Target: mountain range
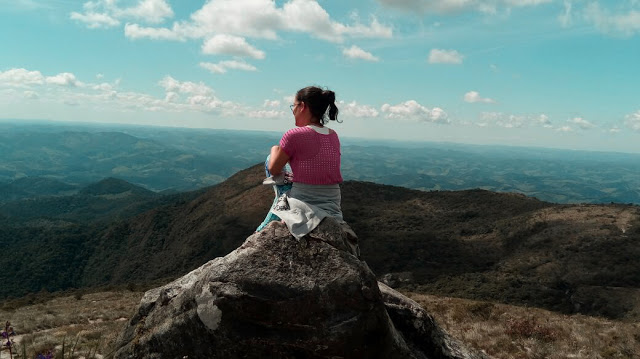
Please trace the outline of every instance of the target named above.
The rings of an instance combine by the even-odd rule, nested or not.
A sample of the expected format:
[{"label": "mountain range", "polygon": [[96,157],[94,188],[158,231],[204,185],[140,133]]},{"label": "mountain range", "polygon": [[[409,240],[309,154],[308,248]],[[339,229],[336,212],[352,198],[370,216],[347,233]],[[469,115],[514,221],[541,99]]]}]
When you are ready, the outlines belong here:
[{"label": "mountain range", "polygon": [[[76,193],[80,188],[109,177],[117,178],[159,193],[173,193],[195,190],[219,183],[231,175],[256,163],[263,161],[271,146],[278,143],[281,133],[171,128],[143,126],[0,122],[0,202],[43,196],[62,196]],[[342,175],[347,180],[367,181],[429,191],[438,190],[462,190],[478,188],[496,192],[515,192],[554,203],[640,203],[640,154],[613,153],[498,146],[484,146],[447,143],[420,143],[342,138]]]},{"label": "mountain range", "polygon": [[[381,279],[397,287],[418,292],[541,307],[565,313],[581,313],[633,320],[640,318],[640,265],[635,260],[640,254],[640,210],[634,205],[554,204],[514,193],[498,193],[480,189],[457,191],[423,191],[359,181],[346,181],[342,186],[344,217],[360,237],[361,256]],[[197,191],[163,196],[117,179],[107,179],[81,189],[75,195],[51,197],[46,201],[61,200],[60,209],[40,214],[34,209],[47,206],[39,204],[21,212],[20,204],[27,206],[38,200],[13,201],[0,208],[0,243],[6,254],[0,258],[0,297],[19,296],[44,289],[49,291],[109,284],[146,283],[156,280],[175,278],[215,257],[225,255],[240,245],[262,220],[272,200],[273,190],[261,184],[264,174],[262,165],[258,164],[235,174],[220,184]]]}]

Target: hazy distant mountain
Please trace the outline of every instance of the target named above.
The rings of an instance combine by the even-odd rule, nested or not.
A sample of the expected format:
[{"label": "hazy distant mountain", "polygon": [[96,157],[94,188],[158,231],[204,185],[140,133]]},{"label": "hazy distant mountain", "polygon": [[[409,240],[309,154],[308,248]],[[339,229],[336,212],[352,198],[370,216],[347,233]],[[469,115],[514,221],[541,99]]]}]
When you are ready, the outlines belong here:
[{"label": "hazy distant mountain", "polygon": [[[408,289],[428,293],[498,301],[523,305],[538,306],[564,312],[578,312],[616,317],[640,318],[640,263],[634,259],[640,257],[640,210],[638,206],[616,205],[556,205],[516,194],[498,193],[481,190],[426,192],[370,183],[349,181],[343,185],[343,206],[345,217],[360,237],[362,257],[379,276],[389,275]],[[0,225],[0,245],[12,249],[12,257],[0,257],[1,295],[19,295],[42,288],[53,290],[73,287],[134,282],[144,283],[159,278],[178,276],[217,256],[225,255],[242,243],[262,219],[272,200],[273,190],[260,184],[263,176],[261,164],[240,172],[206,192],[166,200],[164,204],[131,218],[125,218],[108,225],[70,224],[65,227]]]},{"label": "hazy distant mountain", "polygon": [[396,144],[392,146],[373,146],[353,145],[343,147],[343,176],[348,179],[363,180],[423,190],[457,190],[478,188],[500,192],[515,192],[557,203],[640,203],[640,155],[612,153],[492,146],[480,146],[445,144]]},{"label": "hazy distant mountain", "polygon": [[134,183],[142,184],[150,189],[161,190],[172,188],[181,190],[198,188],[219,182],[238,169],[227,162],[233,162],[233,155],[227,159],[214,156],[185,152],[168,145],[118,132],[100,132],[96,133],[64,131],[66,132],[36,132],[6,133],[0,134],[0,152],[3,156],[0,162],[0,179],[7,182],[18,175],[54,177],[67,183],[84,184],[94,182],[106,177],[115,176]]},{"label": "hazy distant mountain", "polygon": [[108,178],[85,187],[79,192],[80,195],[99,196],[118,196],[122,197],[126,196],[135,195],[146,196],[151,197],[156,195],[156,193],[139,186],[136,186],[123,180],[115,178]]},{"label": "hazy distant mountain", "polygon": [[[186,196],[190,197],[191,193],[161,195],[157,193],[116,178],[108,178],[79,189],[75,194],[64,196],[39,196],[31,198],[4,202],[0,204],[0,215],[4,216],[5,222],[20,223],[25,225],[48,226],[80,222],[91,223],[99,221],[105,221],[109,222],[119,219],[123,219],[160,205]],[[4,223],[0,220],[0,226]]]},{"label": "hazy distant mountain", "polygon": [[[16,178],[42,176],[72,184],[86,185],[108,177],[116,177],[154,191],[179,191],[192,190],[218,183],[232,174],[264,160],[269,148],[279,142],[279,133],[114,125],[34,124],[20,125],[0,122],[0,183],[9,183]],[[494,146],[479,146],[443,143],[422,143],[342,138],[342,172],[345,179],[367,181],[424,190],[458,190],[478,188],[500,192],[515,192],[557,203],[640,203],[640,155],[628,154]],[[5,195],[14,199],[27,197],[13,190],[3,191],[0,184],[0,203]],[[40,195],[29,192],[31,197]]]},{"label": "hazy distant mountain", "polygon": [[23,177],[8,183],[0,183],[0,203],[5,201],[42,196],[58,196],[71,194],[77,191],[78,187],[73,185],[62,182],[55,179],[39,177]]}]

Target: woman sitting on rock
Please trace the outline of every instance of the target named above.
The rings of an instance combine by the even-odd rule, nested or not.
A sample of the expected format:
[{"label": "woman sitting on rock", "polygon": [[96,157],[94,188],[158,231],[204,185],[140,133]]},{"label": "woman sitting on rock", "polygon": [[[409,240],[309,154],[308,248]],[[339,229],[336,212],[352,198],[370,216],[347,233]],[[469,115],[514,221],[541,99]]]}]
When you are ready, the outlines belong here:
[{"label": "woman sitting on rock", "polygon": [[335,103],[335,92],[315,87],[307,87],[298,91],[291,107],[295,120],[296,127],[286,132],[277,146],[273,146],[265,164],[267,176],[266,184],[275,184],[276,198],[265,221],[258,228],[258,232],[271,221],[282,219],[295,237],[299,239],[311,231],[326,217],[334,217],[339,223],[344,223],[341,208],[341,194],[339,184],[343,181],[340,170],[340,142],[336,131],[325,126],[328,121],[338,121],[338,109]]}]

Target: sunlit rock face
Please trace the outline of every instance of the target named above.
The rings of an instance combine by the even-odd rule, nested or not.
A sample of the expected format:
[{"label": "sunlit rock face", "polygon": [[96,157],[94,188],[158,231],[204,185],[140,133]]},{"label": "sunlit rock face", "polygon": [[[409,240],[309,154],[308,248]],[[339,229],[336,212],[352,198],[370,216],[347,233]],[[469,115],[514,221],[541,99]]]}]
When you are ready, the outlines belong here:
[{"label": "sunlit rock face", "polygon": [[261,232],[252,235],[237,249],[226,256],[217,258],[167,285],[148,291],[144,296],[137,311],[118,340],[115,358],[482,358],[477,354],[469,352],[440,329],[429,315],[414,302],[377,281],[375,276],[364,262],[351,253],[345,243],[349,235],[336,221],[328,217],[311,233],[298,242],[283,225],[274,221]]}]

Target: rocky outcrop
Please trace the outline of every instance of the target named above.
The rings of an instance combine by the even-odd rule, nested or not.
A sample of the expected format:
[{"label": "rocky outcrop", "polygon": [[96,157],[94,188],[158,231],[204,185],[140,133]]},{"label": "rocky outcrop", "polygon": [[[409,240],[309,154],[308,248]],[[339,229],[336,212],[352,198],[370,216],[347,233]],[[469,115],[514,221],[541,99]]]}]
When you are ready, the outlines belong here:
[{"label": "rocky outcrop", "polygon": [[414,302],[383,284],[379,284],[366,263],[350,253],[347,243],[349,235],[334,219],[327,218],[311,233],[299,241],[293,238],[284,225],[274,221],[261,232],[252,235],[237,249],[224,257],[217,258],[165,286],[148,291],[144,296],[137,311],[118,340],[115,358],[395,358],[480,358],[484,356],[469,352],[437,326],[432,317]]}]

